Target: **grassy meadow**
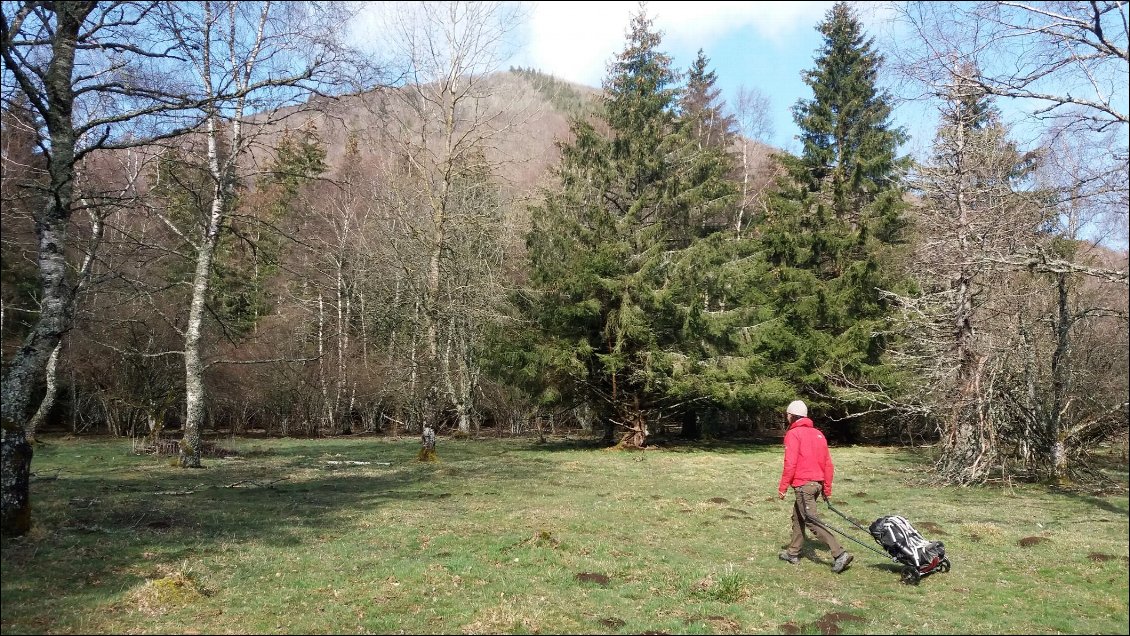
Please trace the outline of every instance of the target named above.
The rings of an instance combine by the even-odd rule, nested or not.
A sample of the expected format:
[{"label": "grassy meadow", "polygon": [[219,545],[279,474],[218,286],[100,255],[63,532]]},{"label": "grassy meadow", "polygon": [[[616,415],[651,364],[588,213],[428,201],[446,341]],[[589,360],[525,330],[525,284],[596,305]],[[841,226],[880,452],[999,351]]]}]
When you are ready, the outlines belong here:
[{"label": "grassy meadow", "polygon": [[2,633],[328,633],[921,634],[1128,634],[1128,474],[1124,456],[1105,467],[1109,488],[1072,491],[1019,483],[973,488],[936,488],[923,485],[924,450],[835,446],[837,473],[833,505],[865,525],[885,513],[906,516],[927,539],[944,541],[953,567],[913,586],[900,583],[900,566],[863,546],[880,549],[873,539],[824,508],[825,520],[864,543],[843,542],[857,557],[841,576],[830,573],[831,557],[822,544],[810,543],[796,567],[776,558],[789,533],[789,505],[774,496],[781,465],[781,446],[717,442],[622,453],[575,441],[440,439],[438,463],[417,463],[418,440],[356,437],[315,440],[235,438],[218,441],[239,455],[206,460],[204,470],[175,469],[167,458],[133,455],[127,439],[49,438],[36,451],[32,492],[35,523],[29,536],[4,541],[2,549]]}]

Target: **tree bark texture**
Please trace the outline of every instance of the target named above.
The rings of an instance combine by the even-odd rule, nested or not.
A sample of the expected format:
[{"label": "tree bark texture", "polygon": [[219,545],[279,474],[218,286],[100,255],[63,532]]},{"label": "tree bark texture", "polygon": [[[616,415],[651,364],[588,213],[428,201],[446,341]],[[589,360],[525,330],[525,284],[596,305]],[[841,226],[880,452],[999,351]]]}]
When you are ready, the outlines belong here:
[{"label": "tree bark texture", "polygon": [[33,451],[24,434],[23,427],[5,418],[0,442],[0,533],[6,537],[24,535],[31,527],[31,511],[29,485],[30,467]]},{"label": "tree bark texture", "polygon": [[[50,182],[46,204],[35,220],[41,305],[38,321],[16,353],[0,386],[0,418],[3,422],[3,480],[0,488],[4,533],[21,534],[30,527],[30,497],[28,479],[32,454],[23,430],[34,388],[52,353],[72,321],[74,293],[66,275],[65,248],[68,222],[73,210],[76,146],[77,139],[73,121],[74,89],[72,82],[79,32],[87,16],[95,7],[94,3],[54,3],[48,9],[57,15],[51,45],[51,58],[42,77],[42,90],[37,90],[23,70],[13,68],[13,74],[27,95],[37,97],[50,141],[48,168]],[[6,50],[3,59],[10,68],[14,63]]]},{"label": "tree bark texture", "polygon": [[223,211],[222,185],[217,185],[217,191],[214,197],[209,225],[198,252],[189,317],[185,337],[186,413],[179,465],[186,468],[201,468],[201,431],[205,407],[204,367],[200,347],[203,319],[214,250],[218,240]]},{"label": "tree bark texture", "polygon": [[436,435],[434,429],[430,426],[424,426],[421,441],[422,446],[418,456],[418,460],[424,462],[429,462],[436,461],[438,458],[435,448],[436,442]]}]

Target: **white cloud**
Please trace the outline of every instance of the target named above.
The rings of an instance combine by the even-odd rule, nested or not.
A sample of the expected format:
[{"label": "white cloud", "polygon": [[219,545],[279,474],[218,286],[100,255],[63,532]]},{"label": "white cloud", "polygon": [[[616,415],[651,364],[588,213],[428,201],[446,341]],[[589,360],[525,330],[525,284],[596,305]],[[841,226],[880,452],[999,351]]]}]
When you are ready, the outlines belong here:
[{"label": "white cloud", "polygon": [[[595,86],[603,79],[608,61],[622,49],[631,14],[640,6],[635,1],[585,2],[540,2],[531,6],[524,52],[514,63],[524,66],[531,66],[568,80]],[[655,19],[655,26],[664,33],[664,47],[669,50],[695,50],[700,47],[709,50],[712,40],[744,32],[770,45],[782,45],[798,32],[808,32],[823,16],[832,2],[692,2],[656,1],[647,4],[647,13]]]}]

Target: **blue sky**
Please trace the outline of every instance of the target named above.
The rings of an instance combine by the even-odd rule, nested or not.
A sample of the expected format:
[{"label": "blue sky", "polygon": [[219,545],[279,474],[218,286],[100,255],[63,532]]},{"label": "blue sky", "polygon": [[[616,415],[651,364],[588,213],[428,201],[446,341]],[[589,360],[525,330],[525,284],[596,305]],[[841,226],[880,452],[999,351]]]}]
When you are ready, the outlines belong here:
[{"label": "blue sky", "polygon": [[[702,2],[650,1],[645,7],[663,36],[662,49],[672,56],[676,68],[685,72],[701,47],[709,58],[727,103],[734,106],[740,86],[759,90],[769,101],[773,133],[765,142],[792,152],[800,151],[790,109],[800,98],[811,98],[811,91],[801,78],[802,72],[812,68],[823,38],[815,29],[835,2]],[[561,79],[600,88],[609,61],[622,50],[631,16],[639,7],[637,0],[583,1],[516,3],[523,15],[500,53],[496,71],[516,66],[538,69]],[[916,140],[904,150],[912,153],[916,144],[933,136],[933,126],[929,105],[917,104],[896,109],[894,123],[907,127]],[[367,3],[353,25],[354,37],[379,55],[388,53],[372,43],[383,29],[381,13],[389,4]],[[877,46],[892,26],[882,3],[859,3],[855,5],[869,35],[876,38]]]},{"label": "blue sky", "polygon": [[[815,28],[832,2],[648,2],[647,10],[664,36],[662,48],[673,57],[677,69],[686,70],[701,47],[710,59],[727,103],[734,104],[739,86],[759,89],[770,100],[774,134],[769,143],[788,149],[796,132],[789,109],[807,91],[799,74],[811,65],[821,39]],[[605,75],[607,62],[625,45],[625,34],[638,3],[633,1],[614,2],[531,2],[525,27],[518,37],[518,53],[511,60],[512,65],[531,66],[569,81],[599,87]]]},{"label": "blue sky", "polygon": [[[647,3],[647,11],[664,37],[662,48],[674,58],[676,68],[686,71],[700,47],[710,59],[725,100],[733,106],[740,86],[757,89],[769,99],[774,134],[766,141],[781,149],[800,151],[790,109],[800,98],[811,98],[811,91],[801,78],[802,72],[811,68],[823,38],[815,28],[835,2],[685,2],[657,1]],[[609,2],[540,2],[527,4],[528,17],[515,42],[517,52],[510,60],[510,65],[532,67],[573,82],[599,87],[609,60],[623,48],[630,17],[640,5],[634,1]],[[894,114],[896,124],[906,126],[915,137],[933,136],[928,107],[904,106]],[[878,4],[861,4],[858,9],[869,34],[878,38],[890,25]]]}]

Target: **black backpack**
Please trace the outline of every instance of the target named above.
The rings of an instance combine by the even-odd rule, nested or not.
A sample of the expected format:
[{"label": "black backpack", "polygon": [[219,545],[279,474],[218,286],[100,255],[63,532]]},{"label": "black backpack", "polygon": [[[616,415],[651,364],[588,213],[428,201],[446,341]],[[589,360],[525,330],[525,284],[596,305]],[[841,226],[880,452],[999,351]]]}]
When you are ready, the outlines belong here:
[{"label": "black backpack", "polygon": [[905,518],[892,515],[879,518],[869,526],[869,532],[889,555],[906,565],[918,568],[935,564],[945,558],[944,544],[940,541],[930,542],[924,539]]}]

